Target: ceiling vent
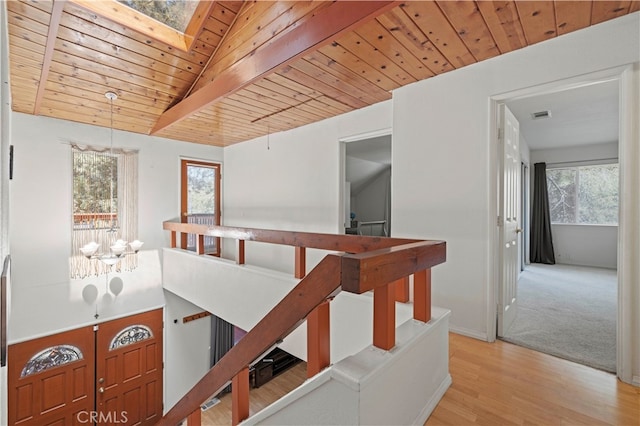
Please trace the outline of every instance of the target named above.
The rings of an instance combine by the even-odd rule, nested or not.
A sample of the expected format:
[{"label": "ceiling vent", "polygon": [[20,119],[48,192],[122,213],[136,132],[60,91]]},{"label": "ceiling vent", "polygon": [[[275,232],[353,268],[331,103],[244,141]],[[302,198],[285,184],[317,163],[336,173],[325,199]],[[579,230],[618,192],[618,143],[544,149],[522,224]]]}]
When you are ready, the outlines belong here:
[{"label": "ceiling vent", "polygon": [[551,111],[549,110],[544,110],[546,111],[541,111],[532,113],[531,115],[534,120],[550,118],[551,116]]}]

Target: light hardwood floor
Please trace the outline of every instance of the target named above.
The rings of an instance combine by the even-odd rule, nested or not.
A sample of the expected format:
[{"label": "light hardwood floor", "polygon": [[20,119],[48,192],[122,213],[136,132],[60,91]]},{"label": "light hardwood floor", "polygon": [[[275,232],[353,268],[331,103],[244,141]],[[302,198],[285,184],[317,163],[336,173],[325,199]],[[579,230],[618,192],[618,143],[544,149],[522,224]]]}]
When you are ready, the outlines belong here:
[{"label": "light hardwood floor", "polygon": [[[292,367],[258,388],[254,388],[250,390],[250,416],[279,399],[303,383],[306,379],[306,362],[299,362]],[[231,394],[227,394],[220,398],[220,402],[202,413],[202,425],[208,426],[225,425],[231,425]]]},{"label": "light hardwood floor", "polygon": [[427,426],[440,425],[601,425],[640,426],[640,389],[620,382],[615,375],[501,341],[488,343],[450,333],[450,371],[453,383],[426,423]]},{"label": "light hardwood floor", "polygon": [[[491,425],[595,425],[640,426],[640,389],[620,382],[611,374],[500,341],[489,343],[450,333],[450,371],[454,382],[424,425]],[[251,412],[255,413],[304,381],[306,376],[306,364],[300,363],[294,367],[263,386],[251,391]],[[203,413],[202,424],[207,426],[231,424],[230,395],[226,395],[218,405]]]}]

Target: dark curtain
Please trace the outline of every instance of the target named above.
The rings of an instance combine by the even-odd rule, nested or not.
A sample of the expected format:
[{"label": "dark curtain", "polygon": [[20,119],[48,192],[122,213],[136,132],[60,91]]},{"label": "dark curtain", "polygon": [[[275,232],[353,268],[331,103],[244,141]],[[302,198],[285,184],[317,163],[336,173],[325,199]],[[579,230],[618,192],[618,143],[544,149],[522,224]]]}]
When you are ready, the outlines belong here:
[{"label": "dark curtain", "polygon": [[[211,319],[211,366],[215,365],[234,345],[234,326],[230,323],[212,314]],[[228,385],[221,393],[229,392],[231,388]]]},{"label": "dark curtain", "polygon": [[534,190],[532,206],[530,241],[530,261],[534,263],[555,264],[555,258],[552,239],[550,215],[546,173],[546,163],[536,163],[534,166]]}]

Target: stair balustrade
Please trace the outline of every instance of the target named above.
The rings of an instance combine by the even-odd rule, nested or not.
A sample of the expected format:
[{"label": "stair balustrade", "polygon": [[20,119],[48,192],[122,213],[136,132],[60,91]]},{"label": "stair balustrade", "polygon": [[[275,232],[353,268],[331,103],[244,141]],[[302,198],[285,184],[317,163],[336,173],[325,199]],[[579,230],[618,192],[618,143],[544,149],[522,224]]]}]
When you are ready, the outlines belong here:
[{"label": "stair balustrade", "polygon": [[[179,234],[194,234],[198,246],[203,245],[205,236],[236,240],[236,263],[245,264],[245,241],[251,241],[295,247],[294,275],[300,282],[218,362],[205,375],[161,420],[158,424],[175,426],[187,417],[190,424],[198,424],[200,405],[212,395],[216,394],[232,381],[232,420],[234,425],[249,417],[249,367],[272,349],[306,319],[307,323],[307,376],[312,377],[330,365],[329,309],[331,300],[340,290],[355,293],[373,292],[373,345],[384,350],[391,350],[395,344],[395,303],[409,301],[409,276],[413,275],[413,319],[427,323],[431,317],[431,268],[446,261],[446,242],[440,241],[352,235],[341,235],[192,224],[164,221],[163,228],[171,232],[171,247],[175,249]],[[341,254],[327,254],[310,272],[306,273],[306,248],[327,250]],[[199,246],[195,252],[202,254]]]}]

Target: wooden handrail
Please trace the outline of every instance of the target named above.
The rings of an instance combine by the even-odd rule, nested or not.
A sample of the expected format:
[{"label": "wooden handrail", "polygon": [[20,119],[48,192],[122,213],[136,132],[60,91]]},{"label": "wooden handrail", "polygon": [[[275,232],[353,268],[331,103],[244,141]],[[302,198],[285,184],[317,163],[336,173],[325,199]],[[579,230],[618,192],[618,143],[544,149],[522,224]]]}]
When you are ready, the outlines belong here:
[{"label": "wooden handrail", "polygon": [[359,253],[397,246],[399,245],[423,241],[424,240],[381,237],[331,234],[273,230],[193,224],[165,221],[162,228],[173,232],[203,235],[249,241],[253,241],[298,247],[303,247],[353,253]]},{"label": "wooden handrail", "polygon": [[219,393],[231,380],[234,376],[244,368],[252,364],[258,357],[266,352],[298,326],[314,308],[328,298],[340,285],[340,255],[328,255],[254,327],[234,346],[209,371],[161,420],[157,425],[167,425],[174,426],[190,415],[194,410],[199,409],[200,404],[212,395]]},{"label": "wooden handrail", "polygon": [[[313,366],[308,372],[311,376],[329,365],[328,319],[329,315],[327,300],[339,289],[359,294],[370,290],[374,291],[374,318],[373,345],[389,351],[395,344],[395,303],[397,285],[407,282],[409,275],[414,274],[414,319],[428,323],[431,317],[431,267],[446,261],[446,242],[438,241],[352,235],[341,235],[205,225],[170,221],[163,223],[163,229],[171,231],[171,247],[176,247],[177,234],[195,234],[199,238],[210,236],[234,239],[238,241],[237,263],[244,264],[245,241],[254,241],[295,247],[295,276],[303,280],[289,293],[194,386],[163,418],[159,424],[175,425],[198,409],[201,403],[227,386],[232,379],[239,380],[237,374],[245,369],[285,337],[313,312],[308,323],[312,328],[309,334],[316,340],[308,343],[318,353],[310,355]],[[305,275],[305,248],[344,252],[340,255],[329,253],[309,274]],[[236,418],[235,425],[244,418]],[[322,311],[317,311],[319,305],[323,305]],[[246,405],[247,400],[238,405]]]},{"label": "wooden handrail", "polygon": [[399,279],[444,262],[446,258],[446,243],[442,241],[420,241],[363,253],[345,255],[342,259],[342,289],[349,292],[360,294]]}]

